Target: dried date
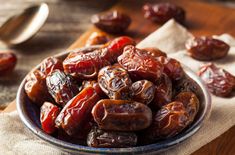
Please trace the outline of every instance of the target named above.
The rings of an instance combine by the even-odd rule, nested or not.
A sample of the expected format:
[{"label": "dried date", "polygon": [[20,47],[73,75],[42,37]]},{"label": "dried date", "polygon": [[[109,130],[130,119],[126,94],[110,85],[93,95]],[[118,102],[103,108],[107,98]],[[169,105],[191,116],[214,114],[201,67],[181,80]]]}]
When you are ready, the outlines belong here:
[{"label": "dried date", "polygon": [[181,7],[175,5],[171,3],[160,3],[156,4],[146,4],[143,6],[144,16],[145,18],[149,19],[154,22],[161,24],[162,24],[166,22],[170,19],[173,18],[180,23],[184,24],[183,23],[185,22],[185,18],[186,14],[184,9]]},{"label": "dried date", "polygon": [[93,117],[97,124],[98,124],[99,128],[106,130],[123,131],[136,131],[141,130],[146,128],[151,124],[152,120],[152,113],[150,108],[143,104],[138,102],[126,100],[116,100],[104,99],[102,100],[101,100],[93,107],[92,112]]},{"label": "dried date", "polygon": [[230,95],[232,91],[235,86],[235,77],[227,71],[223,69],[218,67],[211,63],[210,63],[201,67],[198,74],[205,83],[211,93],[217,96],[226,97]]},{"label": "dried date", "polygon": [[156,58],[159,62],[161,62],[164,68],[163,71],[168,77],[170,77],[171,80],[176,81],[181,79],[185,74],[183,69],[179,61],[176,60],[176,59],[164,57],[165,56],[161,56]]},{"label": "dried date", "polygon": [[57,69],[63,71],[63,68],[62,61],[54,57],[48,57],[50,58],[45,58],[47,59],[43,60],[40,66],[40,71],[47,76],[49,74],[53,71]]},{"label": "dried date", "polygon": [[156,114],[153,118],[153,122],[149,128],[143,131],[140,136],[140,140],[143,144],[147,144],[152,143],[158,140],[167,138],[172,137],[179,133],[188,125],[189,121],[189,117],[187,112],[182,102],[172,102],[162,107]]},{"label": "dried date", "polygon": [[153,83],[149,81],[145,80],[142,80],[138,81],[132,84],[131,89],[133,93],[132,97],[133,99],[134,100],[141,103],[148,104],[153,100],[155,92],[155,87]]},{"label": "dried date", "polygon": [[209,37],[201,36],[203,37],[197,37],[191,38],[187,41],[185,45],[189,55],[195,59],[205,61],[207,61],[219,59],[224,57],[227,55],[230,48],[230,46],[224,42],[220,40]]},{"label": "dried date", "polygon": [[89,37],[86,42],[86,46],[98,45],[107,43],[109,40],[108,36],[103,33],[99,32],[93,32]]},{"label": "dried date", "polygon": [[56,129],[55,124],[55,120],[57,117],[60,111],[59,107],[58,107],[55,105],[49,102],[44,102],[40,109],[40,120],[42,129],[47,133],[50,134],[54,133]]},{"label": "dried date", "polygon": [[172,98],[173,92],[172,86],[172,82],[169,77],[165,74],[163,72],[161,79],[155,82],[156,87],[155,88],[155,92],[154,99],[151,105],[156,109],[158,109],[167,104],[168,103],[170,103]]},{"label": "dried date", "polygon": [[36,70],[27,75],[26,79],[26,83],[24,87],[26,93],[30,100],[37,104],[37,105],[41,106],[46,100],[50,100],[50,95],[47,90],[46,81],[46,77],[41,71],[37,70]]},{"label": "dried date", "polygon": [[4,75],[10,72],[12,72],[15,67],[16,63],[17,63],[17,59],[16,55],[12,52],[0,52],[0,75]]},{"label": "dried date", "polygon": [[62,128],[68,135],[73,135],[80,131],[81,130],[83,130],[86,124],[91,116],[91,111],[93,107],[99,99],[99,97],[95,90],[91,87],[86,87],[88,88],[84,88],[81,92],[68,102],[64,108],[62,110],[56,119],[56,125],[58,128]]},{"label": "dried date", "polygon": [[183,92],[179,93],[175,98],[175,102],[176,101],[182,102],[187,111],[189,115],[189,124],[191,124],[196,116],[197,113],[199,109],[199,100],[195,94],[191,92]]},{"label": "dried date", "polygon": [[126,70],[118,66],[106,66],[99,71],[98,78],[98,82],[100,87],[107,96],[109,96],[110,99],[129,99],[131,96],[130,89],[132,82]]},{"label": "dried date", "polygon": [[143,48],[143,51],[144,49],[147,53],[148,54],[154,57],[158,57],[162,56],[167,57],[167,54],[164,52],[163,52],[157,48],[151,47],[147,47],[149,48]]},{"label": "dried date", "polygon": [[89,87],[93,87],[96,91],[99,96],[101,97],[105,96],[104,92],[102,90],[99,85],[97,81],[92,80],[90,81],[84,81],[82,82],[82,86],[80,87],[80,91],[84,89],[85,88]]},{"label": "dried date", "polygon": [[116,11],[111,11],[100,14],[93,15],[91,18],[91,22],[97,27],[102,30],[106,32],[111,33],[117,34],[118,33],[122,33],[127,29],[131,22],[131,18],[127,15],[123,13],[119,12],[115,10]]},{"label": "dried date", "polygon": [[135,133],[126,132],[122,132],[108,131],[101,130],[95,127],[90,132],[87,139],[87,145],[92,147],[105,148],[117,148],[132,147],[136,145],[137,143],[137,137]]},{"label": "dried date", "polygon": [[56,103],[62,106],[63,106],[78,93],[78,89],[71,77],[67,75],[63,72],[57,69],[52,72],[52,73],[47,76],[46,81],[47,87],[49,92],[54,99]]},{"label": "dried date", "polygon": [[118,62],[123,68],[127,70],[130,75],[133,79],[141,80],[142,79],[146,79],[151,81],[155,81],[155,80],[160,78],[162,74],[163,70],[163,65],[153,57],[149,55],[143,50],[137,48],[133,46],[129,45],[124,48],[124,51],[122,55],[118,57]]}]

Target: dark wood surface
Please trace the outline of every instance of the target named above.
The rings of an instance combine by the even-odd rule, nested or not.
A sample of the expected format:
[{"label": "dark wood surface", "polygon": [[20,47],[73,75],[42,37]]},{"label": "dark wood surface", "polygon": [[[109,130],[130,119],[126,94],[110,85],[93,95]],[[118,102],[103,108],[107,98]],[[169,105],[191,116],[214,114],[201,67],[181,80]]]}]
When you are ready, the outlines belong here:
[{"label": "dark wood surface", "polygon": [[[170,0],[173,2],[184,7],[187,12],[187,22],[185,26],[189,29],[189,31],[196,35],[212,35],[216,34],[229,33],[235,36],[235,31],[234,27],[235,23],[235,12],[233,9],[215,5],[210,5],[195,1],[187,0]],[[46,52],[51,50],[55,52],[49,52],[48,55],[53,54],[65,49],[66,46],[70,44],[70,42],[77,37],[79,38],[70,48],[80,47],[83,46],[89,34],[95,31],[99,31],[96,28],[87,26],[87,25],[80,21],[77,21],[74,14],[74,16],[68,18],[61,21],[59,17],[51,17],[49,19],[49,23],[41,30],[44,35],[52,34],[53,38],[51,42],[43,41],[47,44],[54,44],[50,47],[46,47]],[[141,7],[141,1],[125,1],[119,2],[113,7],[123,11],[131,15],[133,22],[127,34],[139,40],[143,39],[145,37],[151,32],[159,28],[159,26],[141,18],[143,14],[139,11]],[[234,127],[228,131],[215,140],[206,145],[194,153],[193,155],[235,155],[235,147],[232,146],[235,144],[235,127]],[[61,11],[62,9],[71,7],[80,2],[69,1],[68,4],[62,0],[55,4],[55,1],[51,0],[51,6],[55,8],[61,7]],[[91,14],[88,14],[80,17],[85,19],[83,20],[88,20]],[[13,107],[6,109],[9,111],[16,108],[15,107],[14,103],[10,105]],[[94,9],[91,13],[93,13],[101,11],[105,8],[98,10]],[[27,51],[30,51],[28,45],[23,48]],[[88,30],[80,37],[81,32],[86,29]],[[55,33],[66,33],[65,37],[60,35]],[[82,11],[86,13],[86,5]],[[58,26],[54,26],[56,22],[60,23]],[[59,12],[58,10],[53,13],[55,15]],[[33,44],[35,47],[38,43],[38,41]],[[70,21],[74,19],[74,24]],[[79,25],[80,26],[85,28],[80,29]],[[95,6],[91,4],[91,8]],[[78,24],[78,27],[73,26]],[[39,62],[35,62],[36,65]],[[68,11],[66,14],[69,15]],[[68,5],[66,7],[63,5]],[[39,34],[39,36],[43,34]]]}]

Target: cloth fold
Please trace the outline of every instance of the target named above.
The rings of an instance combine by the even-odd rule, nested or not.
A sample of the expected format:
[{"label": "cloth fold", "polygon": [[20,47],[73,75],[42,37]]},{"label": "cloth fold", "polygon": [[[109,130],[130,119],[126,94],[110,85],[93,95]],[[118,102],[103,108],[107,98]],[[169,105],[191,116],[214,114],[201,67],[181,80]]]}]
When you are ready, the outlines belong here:
[{"label": "cloth fold", "polygon": [[[192,153],[222,134],[230,128],[235,125],[235,95],[229,98],[225,98],[217,97],[212,95],[212,109],[210,117],[204,123],[199,131],[189,138],[180,144],[177,145],[172,148],[161,153],[165,155],[186,155]],[[53,154],[57,155],[64,154],[68,154],[58,149],[53,147],[44,141],[39,139],[26,129],[20,120],[16,111],[11,113],[0,114],[0,154],[41,154],[39,155]],[[136,46],[140,48],[147,47],[156,47],[166,52],[167,52],[168,56],[175,58],[186,65],[190,67],[193,71],[197,72],[199,67],[207,62],[198,61],[188,56],[184,46],[185,41],[193,35],[186,30],[186,29],[173,20],[170,20],[164,25],[162,27],[151,34]],[[219,66],[227,70],[233,74],[235,74],[235,39],[231,36],[227,34],[219,36],[214,36],[228,43],[231,47],[228,56],[220,60],[215,61],[214,63]]]}]

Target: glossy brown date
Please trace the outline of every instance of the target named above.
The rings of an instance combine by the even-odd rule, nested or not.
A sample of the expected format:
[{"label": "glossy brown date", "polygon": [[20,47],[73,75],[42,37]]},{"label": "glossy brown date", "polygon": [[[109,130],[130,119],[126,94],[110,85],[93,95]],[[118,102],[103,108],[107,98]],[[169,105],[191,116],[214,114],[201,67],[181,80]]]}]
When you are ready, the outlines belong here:
[{"label": "glossy brown date", "polygon": [[150,108],[143,104],[138,102],[126,100],[116,100],[104,99],[102,100],[101,100],[93,107],[92,112],[93,117],[97,124],[98,124],[99,128],[106,130],[123,131],[136,131],[141,130],[146,128],[151,125],[152,119],[152,113]]},{"label": "glossy brown date", "polygon": [[86,42],[86,46],[98,45],[107,43],[109,40],[108,36],[106,34],[99,32],[93,32],[89,37]]},{"label": "glossy brown date", "polygon": [[145,18],[149,19],[154,22],[161,24],[165,23],[166,22],[170,19],[173,18],[180,23],[184,23],[185,21],[185,13],[184,9],[171,3],[160,3],[156,4],[146,4],[143,6],[144,16]]},{"label": "glossy brown date", "polygon": [[116,11],[111,11],[100,14],[93,15],[91,18],[91,22],[97,27],[102,30],[106,32],[111,33],[117,34],[118,33],[122,33],[127,29],[131,22],[131,18],[127,15],[123,13],[119,12],[115,10]]},{"label": "glossy brown date", "polygon": [[62,106],[66,106],[64,105],[71,99],[78,93],[78,89],[71,77],[67,75],[63,72],[59,70],[54,70],[52,73],[47,76],[46,81],[47,87],[49,92],[54,99],[56,103]]},{"label": "glossy brown date", "polygon": [[172,86],[172,82],[170,78],[165,74],[163,73],[161,78],[159,78],[161,79],[155,82],[156,87],[155,88],[155,92],[154,99],[151,105],[156,109],[158,109],[167,104],[168,103],[170,103],[172,98],[173,93]]},{"label": "glossy brown date", "polygon": [[167,54],[163,52],[157,48],[151,47],[147,47],[149,48],[143,48],[143,51],[144,49],[147,53],[148,54],[154,57],[158,57],[162,56],[167,57]]},{"label": "glossy brown date", "polygon": [[153,122],[150,127],[141,133],[140,137],[140,141],[144,144],[149,144],[161,139],[165,139],[171,137],[172,137],[179,133],[187,126],[189,121],[189,117],[187,112],[182,102],[172,102],[162,107],[153,118]]},{"label": "glossy brown date", "polygon": [[85,125],[86,125],[86,122],[88,122],[91,115],[91,111],[93,107],[99,99],[99,97],[95,90],[91,87],[86,87],[88,88],[85,88],[77,95],[67,103],[58,116],[56,120],[56,125],[58,128],[62,128],[68,135],[73,135],[80,130],[83,130]]},{"label": "glossy brown date", "polygon": [[235,77],[227,71],[223,69],[218,67],[211,63],[210,63],[201,67],[198,74],[205,83],[211,93],[217,96],[226,97],[228,97],[231,93],[233,89],[235,86]]},{"label": "glossy brown date", "polygon": [[0,76],[12,72],[15,67],[16,63],[17,63],[17,59],[16,55],[12,52],[0,52]]},{"label": "glossy brown date", "polygon": [[40,109],[40,120],[42,129],[47,133],[50,134],[54,133],[56,129],[55,124],[55,120],[57,117],[60,111],[59,107],[58,107],[55,105],[49,102],[44,102]]},{"label": "glossy brown date", "polygon": [[41,106],[45,101],[50,100],[50,95],[47,90],[46,81],[46,76],[40,71],[38,70],[36,70],[27,75],[26,79],[26,83],[24,87],[26,93],[30,100],[37,104],[37,105]]},{"label": "glossy brown date", "polygon": [[188,40],[185,45],[189,55],[195,59],[204,61],[208,61],[222,58],[226,56],[227,55],[230,48],[230,46],[224,42],[220,40],[209,37],[201,36],[203,37],[195,37]]},{"label": "glossy brown date", "polygon": [[78,79],[92,79],[96,78],[100,69],[105,66],[110,65],[110,62],[104,57],[109,54],[108,53],[107,49],[98,49],[91,52],[85,53],[75,53],[71,54],[63,61],[63,65],[65,73],[69,74],[74,77]]},{"label": "glossy brown date", "polygon": [[181,79],[184,75],[184,71],[179,61],[176,60],[176,59],[164,57],[165,56],[159,56],[161,57],[157,57],[157,60],[162,63],[163,67],[164,67],[163,71],[171,80],[176,81]]},{"label": "glossy brown date", "polygon": [[118,148],[131,147],[136,145],[137,143],[137,137],[135,133],[125,132],[106,131],[97,128],[93,128],[90,132],[87,139],[87,145],[91,147],[104,148]]},{"label": "glossy brown date", "polygon": [[133,91],[132,99],[138,102],[143,103],[147,105],[148,104],[153,100],[155,93],[155,86],[152,82],[145,80],[139,80],[141,81],[134,82],[131,87],[132,93]]},{"label": "glossy brown date", "polygon": [[126,69],[132,78],[138,80],[146,79],[150,81],[155,81],[155,80],[160,78],[162,74],[163,70],[163,65],[153,57],[149,55],[143,50],[137,48],[133,46],[129,45],[124,48],[124,50],[123,54],[118,57],[118,63],[125,69]]},{"label": "glossy brown date", "polygon": [[49,74],[53,71],[57,69],[63,71],[63,68],[62,61],[54,57],[48,57],[50,58],[45,58],[47,59],[43,60],[40,66],[40,71],[47,76]]},{"label": "glossy brown date", "polygon": [[110,99],[129,99],[131,96],[130,88],[132,84],[132,82],[126,70],[118,66],[106,66],[99,71],[98,78],[98,82],[100,87],[107,96],[109,96]]},{"label": "glossy brown date", "polygon": [[182,92],[180,93],[176,96],[174,100],[177,101],[182,102],[187,111],[189,115],[189,124],[191,124],[196,116],[197,113],[199,109],[199,100],[195,94],[191,92]]}]

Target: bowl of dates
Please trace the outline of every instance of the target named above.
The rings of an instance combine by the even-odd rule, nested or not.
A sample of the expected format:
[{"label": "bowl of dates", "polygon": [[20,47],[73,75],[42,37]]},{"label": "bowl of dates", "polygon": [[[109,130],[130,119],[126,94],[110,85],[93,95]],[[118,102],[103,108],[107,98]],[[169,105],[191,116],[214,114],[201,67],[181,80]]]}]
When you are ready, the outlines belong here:
[{"label": "bowl of dates", "polygon": [[163,52],[154,48],[150,48],[140,49],[135,47],[135,41],[128,37],[123,36],[110,41],[104,45],[85,47],[62,53],[45,59],[25,77],[19,88],[17,96],[17,108],[20,118],[28,129],[37,136],[60,149],[74,153],[85,154],[142,154],[162,151],[171,147],[183,141],[194,134],[201,126],[203,122],[209,115],[211,107],[211,102],[210,95],[205,85],[195,73],[175,59],[169,57]]}]

